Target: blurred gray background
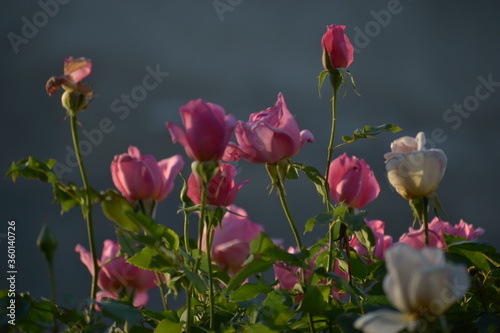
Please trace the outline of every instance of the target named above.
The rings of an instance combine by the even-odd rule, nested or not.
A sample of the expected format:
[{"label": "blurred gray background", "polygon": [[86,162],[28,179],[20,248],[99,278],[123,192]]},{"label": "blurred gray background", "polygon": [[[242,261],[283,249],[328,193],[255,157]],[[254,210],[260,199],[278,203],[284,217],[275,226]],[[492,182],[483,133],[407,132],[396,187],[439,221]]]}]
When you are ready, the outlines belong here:
[{"label": "blurred gray background", "polygon": [[[461,219],[487,230],[482,239],[500,248],[498,214],[498,167],[500,160],[496,130],[500,120],[499,1],[286,1],[258,2],[245,0],[195,1],[110,1],[42,0],[9,2],[1,13],[1,65],[2,74],[1,169],[6,172],[11,162],[32,155],[41,160],[55,158],[64,164],[71,142],[69,123],[60,104],[60,92],[49,99],[43,88],[48,78],[62,73],[64,58],[85,56],[93,60],[93,72],[89,78],[96,95],[89,108],[80,114],[81,130],[97,130],[102,119],[109,118],[114,130],[102,136],[85,157],[91,184],[97,190],[114,188],[108,167],[114,155],[124,153],[129,145],[138,146],[143,154],[153,154],[159,160],[184,151],[181,145],[172,143],[164,121],[181,123],[178,109],[192,99],[200,98],[222,105],[226,111],[245,121],[251,113],[274,105],[278,93],[282,92],[301,129],[311,129],[317,141],[306,145],[293,160],[324,170],[330,129],[330,91],[327,83],[319,99],[316,78],[322,69],[320,40],[328,24],[347,25],[346,31],[357,50],[351,69],[362,97],[356,96],[347,84],[346,96],[339,100],[337,140],[365,124],[376,125],[391,122],[403,128],[404,132],[381,134],[379,139],[359,142],[336,151],[334,158],[344,152],[367,160],[381,185],[380,197],[367,206],[368,218],[385,220],[387,232],[396,239],[411,226],[412,217],[407,203],[386,182],[383,154],[389,151],[390,142],[403,135],[415,136],[421,130],[448,155],[448,169],[437,193],[447,213],[444,219],[454,224]],[[52,203],[51,185],[21,178],[15,184],[6,177],[1,183],[1,233],[6,233],[8,220],[16,220],[17,270],[17,291],[30,291],[35,297],[50,297],[47,267],[35,244],[38,233],[44,222],[48,222],[60,241],[55,264],[59,303],[70,306],[88,296],[90,275],[73,249],[78,242],[88,247],[85,224],[78,208],[60,216],[60,207]],[[238,195],[235,203],[247,210],[251,219],[264,225],[270,237],[284,239],[287,246],[295,244],[275,194],[268,195],[268,179],[264,166],[240,161],[238,180],[251,179]],[[324,210],[312,184],[304,178],[287,183],[289,203],[300,230],[308,219]],[[176,192],[159,205],[157,220],[181,233],[183,217],[177,213],[180,202]],[[95,225],[99,254],[103,240],[114,237],[113,226],[96,206]],[[143,96],[139,95],[148,66],[169,73],[158,86]],[[125,105],[121,96],[135,91],[137,104],[125,111],[116,112],[116,107]],[[63,174],[64,179],[81,185],[78,169]],[[311,244],[327,230],[320,229],[304,237],[305,244]],[[157,293],[152,289],[153,308],[159,307]],[[1,254],[2,270],[6,267],[6,255]],[[189,173],[189,160],[186,156],[185,176]],[[1,238],[2,252],[6,253],[5,239]],[[181,190],[179,180],[174,191]]]}]

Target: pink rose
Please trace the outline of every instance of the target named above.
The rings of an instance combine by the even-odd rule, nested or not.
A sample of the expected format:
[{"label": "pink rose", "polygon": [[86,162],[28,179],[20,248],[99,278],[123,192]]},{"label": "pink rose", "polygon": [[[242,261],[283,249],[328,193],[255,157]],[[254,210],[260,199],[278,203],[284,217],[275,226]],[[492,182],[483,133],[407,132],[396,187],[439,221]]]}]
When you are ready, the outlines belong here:
[{"label": "pink rose", "polygon": [[328,181],[330,188],[330,194],[333,201],[337,203],[343,202],[348,205],[359,209],[375,199],[381,190],[372,170],[363,159],[359,160],[355,157],[348,157],[346,153],[334,160],[330,165]]},{"label": "pink rose", "polygon": [[[118,299],[125,295],[134,297],[133,306],[144,306],[148,300],[148,296],[147,291],[156,285],[156,278],[154,272],[150,271],[144,270],[126,262],[124,257],[116,257],[119,251],[119,245],[111,240],[105,240],[101,258],[98,262],[100,268],[98,276],[98,285],[101,290],[97,295],[97,302],[103,297],[108,297]],[[94,268],[91,255],[82,245],[76,244],[75,251],[79,253],[81,261],[86,265],[92,275],[94,275]]]},{"label": "pink rose", "polygon": [[297,154],[302,147],[307,142],[313,142],[314,138],[311,132],[307,130],[300,131],[297,122],[287,108],[283,95],[280,92],[275,107],[270,107],[263,111],[251,114],[248,122],[244,123],[240,121],[237,123],[235,133],[239,146],[234,143],[230,143],[227,148],[223,159],[227,161],[235,161],[242,157],[252,163],[274,163],[291,157]]},{"label": "pink rose", "polygon": [[458,236],[464,238],[468,240],[475,240],[485,233],[485,230],[482,228],[474,228],[472,224],[468,224],[463,220],[461,219],[458,225],[451,226],[449,223],[447,227],[443,228],[443,232],[450,235],[454,236]]},{"label": "pink rose", "polygon": [[[354,59],[354,49],[349,39],[345,33],[346,26],[340,25],[331,25],[327,27],[327,31],[322,38],[322,47],[328,58],[333,68],[348,68]],[[325,70],[332,70],[328,65],[323,57],[323,63]]]},{"label": "pink rose", "polygon": [[[221,225],[215,228],[211,249],[211,258],[213,262],[217,264],[220,269],[225,271],[232,275],[236,274],[243,266],[243,264],[250,252],[249,244],[253,239],[257,238],[260,233],[264,231],[264,226],[253,222],[246,217],[248,213],[243,209],[231,204],[228,208],[231,212],[227,212],[223,218]],[[206,243],[206,229],[204,232],[202,250],[207,252]],[[237,215],[230,213],[235,212]]]},{"label": "pink rose", "polygon": [[184,147],[187,155],[194,160],[202,162],[205,161],[217,161],[221,160],[227,145],[234,131],[236,121],[233,115],[226,115],[224,109],[219,105],[205,102],[201,99],[197,99],[189,102],[184,106],[180,108],[180,112],[184,126],[186,131],[174,123],[168,122],[166,124],[174,143],[180,142]]},{"label": "pink rose", "polygon": [[[221,206],[228,206],[233,202],[239,189],[244,185],[250,181],[248,180],[235,184],[234,178],[236,175],[236,170],[231,164],[221,163],[217,173],[209,182],[208,187],[206,192],[208,205]],[[196,204],[201,204],[202,186],[202,180],[197,174],[192,172],[188,180],[188,187],[187,196]]]},{"label": "pink rose", "polygon": [[[425,232],[423,224],[419,229],[409,228],[409,232],[402,235],[399,240],[400,243],[405,243],[410,246],[417,249],[423,249],[426,247],[425,240]],[[445,226],[444,223],[447,224],[447,222],[443,222],[435,219],[428,225],[429,233],[429,247],[440,248],[445,248],[446,246],[442,230]]]},{"label": "pink rose", "polygon": [[[375,241],[374,256],[379,259],[383,259],[384,257],[385,250],[391,246],[393,242],[392,236],[385,235],[385,223],[379,220],[371,220],[366,222],[367,226],[372,230]],[[359,241],[354,234],[349,244],[353,248],[354,248],[359,255],[368,255],[368,251]]]},{"label": "pink rose", "polygon": [[163,201],[173,189],[175,178],[178,174],[184,165],[182,157],[178,155],[157,162],[155,158],[151,155],[147,155],[141,156],[139,149],[131,145],[128,150],[128,154],[124,154],[115,156],[111,164],[111,171],[114,184],[118,189],[128,200],[132,201],[144,199],[153,199],[159,201]]},{"label": "pink rose", "polygon": [[[290,266],[282,262],[278,262],[273,265],[275,277],[279,282],[276,286],[276,288],[281,288],[289,291],[293,290],[295,285],[300,284],[300,280],[302,279],[302,273],[299,267]],[[308,267],[311,269],[306,269],[306,282],[309,283],[312,272],[315,267],[314,262],[319,255],[328,248],[326,246],[316,254],[313,259],[309,262]],[[334,266],[334,272],[346,280],[348,280],[348,274],[341,270],[336,259]],[[333,297],[337,300],[343,299],[344,293],[339,292],[336,288],[333,288],[332,293]],[[298,252],[297,248],[289,247],[288,252],[292,254]],[[294,298],[296,302],[301,302],[303,295],[298,295]],[[318,281],[318,284],[325,284],[326,280]]]}]

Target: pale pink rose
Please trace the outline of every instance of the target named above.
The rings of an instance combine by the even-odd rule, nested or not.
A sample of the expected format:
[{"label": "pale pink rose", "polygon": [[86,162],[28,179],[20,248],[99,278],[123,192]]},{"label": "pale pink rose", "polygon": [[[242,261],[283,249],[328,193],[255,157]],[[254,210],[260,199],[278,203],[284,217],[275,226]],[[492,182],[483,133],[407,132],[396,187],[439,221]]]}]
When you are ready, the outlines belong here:
[{"label": "pale pink rose", "polygon": [[274,163],[292,157],[297,154],[306,142],[313,142],[314,138],[311,132],[307,130],[300,131],[296,121],[286,106],[283,95],[279,93],[277,102],[274,107],[267,108],[266,110],[251,114],[248,122],[246,123],[240,121],[237,123],[235,133],[238,144],[230,143],[227,148],[223,159],[226,161],[235,161],[241,158],[253,163]]},{"label": "pale pink rose", "polygon": [[[101,258],[98,262],[100,268],[98,276],[98,285],[102,292],[98,295],[99,299],[103,297],[110,297],[115,299],[119,299],[121,295],[125,294],[130,296],[134,295],[134,304],[145,305],[148,299],[147,294],[144,295],[146,291],[156,286],[156,277],[153,271],[144,270],[126,262],[124,257],[116,257],[119,251],[119,245],[111,240],[105,240]],[[76,244],[75,251],[79,253],[81,261],[86,265],[92,275],[94,275],[94,268],[91,255],[82,245]]]},{"label": "pale pink rose", "polygon": [[359,209],[375,199],[378,195],[380,191],[379,185],[370,167],[363,159],[359,160],[354,156],[349,158],[345,153],[330,163],[328,181],[330,188],[330,194],[333,201],[337,203],[343,202],[348,205]]},{"label": "pale pink rose", "polygon": [[485,233],[484,229],[479,227],[475,229],[472,224],[468,224],[463,220],[461,219],[458,225],[453,225],[455,226],[448,225],[448,227],[443,229],[443,232],[453,236],[458,236],[464,238],[468,240],[475,240]]},{"label": "pale pink rose", "polygon": [[120,192],[130,201],[146,199],[153,199],[159,201],[163,201],[173,189],[175,179],[184,165],[182,156],[178,155],[157,162],[155,158],[151,155],[147,155],[141,156],[139,149],[131,145],[128,150],[128,154],[116,155],[111,164],[111,171],[113,182]]},{"label": "pale pink rose", "polygon": [[[329,25],[327,28],[327,32],[323,35],[321,43],[323,50],[325,50],[328,57],[333,68],[348,68],[354,59],[354,48],[344,31],[345,31],[346,26],[340,25]],[[330,70],[333,69],[328,67],[323,57],[323,63],[325,70]]]},{"label": "pale pink rose", "polygon": [[207,161],[217,161],[221,160],[227,145],[234,131],[236,121],[233,115],[226,115],[224,110],[221,106],[211,103],[207,103],[201,99],[197,99],[189,102],[184,106],[180,108],[180,112],[185,131],[179,126],[168,121],[166,124],[174,143],[180,142],[185,149],[187,155],[194,160],[202,162]]},{"label": "pale pink rose", "polygon": [[[233,202],[239,189],[244,185],[250,181],[248,180],[239,183],[235,183],[234,178],[237,172],[233,166],[225,163],[221,163],[217,174],[209,181],[206,193],[207,197],[207,204],[217,206],[228,206]],[[202,200],[201,196],[202,194],[202,181],[200,176],[193,172],[188,179],[188,187],[187,196],[196,204],[201,204]]]},{"label": "pale pink rose", "polygon": [[[379,259],[383,259],[384,257],[385,250],[391,246],[393,242],[392,236],[385,235],[385,223],[379,220],[371,220],[366,222],[367,226],[372,230],[375,242],[374,256]],[[351,240],[349,243],[350,247],[354,248],[359,255],[368,255],[368,251],[359,241],[355,235],[353,235]]]},{"label": "pale pink rose", "polygon": [[[228,274],[233,275],[243,268],[243,264],[250,253],[250,249],[249,245],[251,241],[259,236],[260,232],[265,231],[262,225],[252,222],[247,216],[247,212],[243,209],[232,205],[228,207],[229,212],[224,215],[221,225],[215,228],[214,234],[211,246],[211,256],[212,262],[216,263],[220,269],[226,271]],[[202,241],[202,250],[207,252],[206,243],[206,228]]]}]

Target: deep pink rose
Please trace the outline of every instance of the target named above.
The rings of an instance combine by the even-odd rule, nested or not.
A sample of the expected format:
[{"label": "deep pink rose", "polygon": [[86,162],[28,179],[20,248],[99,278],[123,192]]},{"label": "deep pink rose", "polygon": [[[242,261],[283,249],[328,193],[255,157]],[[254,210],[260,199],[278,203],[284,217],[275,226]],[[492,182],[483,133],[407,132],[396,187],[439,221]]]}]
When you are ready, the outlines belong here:
[{"label": "deep pink rose", "polygon": [[[243,209],[231,204],[228,208],[231,212],[227,212],[223,218],[221,225],[215,228],[214,234],[211,246],[211,258],[213,262],[217,264],[220,269],[225,271],[231,275],[236,274],[242,267],[250,252],[249,243],[265,230],[263,226],[253,222],[246,217],[248,213]],[[206,228],[202,241],[202,250],[206,252]],[[230,213],[235,212],[237,215]]]},{"label": "deep pink rose", "polygon": [[[276,286],[276,288],[281,288],[289,291],[293,290],[296,284],[300,284],[300,280],[302,279],[302,273],[299,267],[290,266],[282,262],[276,262],[273,267],[274,269],[275,277],[279,282]],[[309,263],[308,266],[311,269],[306,269],[306,282],[309,283],[310,278],[315,267],[314,262],[319,255],[329,248],[325,247],[317,253]],[[334,266],[334,272],[346,280],[348,280],[348,274],[340,269],[338,261],[336,259]],[[344,293],[340,292],[335,288],[332,289],[332,296],[337,300],[343,299]],[[289,247],[288,252],[292,254],[298,252],[297,248]],[[300,302],[304,295],[298,295],[294,298],[296,302]],[[318,284],[325,284],[326,280],[318,281]]]},{"label": "deep pink rose", "polygon": [[348,205],[359,209],[375,199],[381,190],[372,170],[363,159],[359,160],[354,156],[349,158],[345,152],[344,154],[334,160],[330,165],[328,181],[330,188],[330,194],[333,201],[337,203],[343,202]]},{"label": "deep pink rose", "polygon": [[[154,272],[150,271],[144,270],[126,262],[124,257],[116,257],[119,251],[119,245],[111,240],[105,240],[101,258],[98,262],[100,268],[98,276],[98,285],[101,290],[97,295],[98,302],[103,297],[108,297],[118,299],[125,295],[134,296],[133,306],[144,306],[148,300],[148,296],[147,291],[156,286],[156,278]],[[94,268],[91,255],[82,245],[76,244],[75,251],[79,253],[81,261],[86,265],[92,275],[94,275]]]},{"label": "deep pink rose", "polygon": [[131,145],[128,150],[128,154],[116,155],[111,164],[111,170],[113,182],[118,189],[128,200],[132,201],[144,199],[153,199],[159,201],[163,201],[173,189],[175,179],[184,165],[182,156],[178,155],[157,162],[155,158],[151,155],[147,155],[141,156],[139,149]]},{"label": "deep pink rose", "polygon": [[[250,181],[248,180],[235,184],[234,178],[236,175],[236,170],[231,164],[221,163],[219,170],[215,176],[209,181],[208,187],[206,192],[208,205],[221,206],[228,206],[233,202],[239,189],[244,185]],[[202,186],[202,180],[197,174],[192,172],[188,180],[188,187],[187,196],[196,204],[201,204]]]},{"label": "deep pink rose", "polygon": [[[327,32],[323,35],[322,40],[322,46],[323,50],[326,50],[326,53],[330,60],[331,65],[335,68],[347,68],[353,62],[354,58],[354,49],[349,39],[345,33],[346,26],[340,25],[331,25],[327,27]],[[323,63],[325,70],[331,70],[325,63],[325,59],[323,59]]]},{"label": "deep pink rose", "polygon": [[[367,226],[372,230],[374,237],[375,241],[374,256],[379,259],[383,259],[384,257],[385,250],[391,246],[393,242],[392,236],[385,235],[385,223],[379,220],[371,220],[366,222]],[[368,251],[359,241],[355,235],[354,235],[349,243],[350,247],[354,248],[359,255],[368,255]]]},{"label": "deep pink rose", "polygon": [[246,123],[239,121],[236,126],[235,134],[239,146],[234,143],[230,143],[227,148],[223,159],[226,161],[234,161],[243,158],[253,163],[274,163],[279,161],[296,155],[306,142],[313,142],[314,138],[311,132],[307,130],[300,131],[296,121],[286,106],[283,95],[279,93],[277,102],[274,107],[267,108],[266,110],[251,114],[248,122]]},{"label": "deep pink rose", "polygon": [[221,160],[227,145],[234,131],[236,121],[233,115],[226,115],[224,109],[219,105],[205,102],[201,99],[197,99],[189,102],[184,106],[180,108],[180,112],[184,126],[186,131],[174,123],[168,122],[166,124],[174,143],[180,142],[184,147],[187,155],[194,160],[202,162],[205,161],[217,161]]}]

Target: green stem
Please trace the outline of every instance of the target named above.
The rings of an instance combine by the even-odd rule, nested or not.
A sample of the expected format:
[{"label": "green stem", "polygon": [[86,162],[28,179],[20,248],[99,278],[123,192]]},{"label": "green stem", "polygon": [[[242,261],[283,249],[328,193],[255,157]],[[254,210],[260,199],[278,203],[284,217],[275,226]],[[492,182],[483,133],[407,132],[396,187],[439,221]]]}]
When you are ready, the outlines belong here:
[{"label": "green stem", "polygon": [[211,331],[213,330],[214,322],[213,323],[214,315],[214,298],[213,277],[212,273],[211,254],[211,239],[212,239],[211,235],[214,231],[214,229],[210,226],[212,225],[207,225],[206,241],[207,253],[208,268],[209,286],[209,304],[210,322],[209,327]]},{"label": "green stem", "polygon": [[165,295],[164,285],[161,277],[162,277],[161,273],[157,272],[155,272],[156,278],[158,282],[158,286],[160,293],[161,298],[164,311],[168,311],[168,307]]},{"label": "green stem", "polygon": [[191,251],[189,243],[189,216],[185,211],[184,214],[184,240],[186,252],[188,254],[191,256]]},{"label": "green stem", "polygon": [[425,197],[423,197],[423,206],[421,220],[424,226],[425,240],[426,247],[430,246],[429,245],[429,237],[428,218],[428,199]]},{"label": "green stem", "polygon": [[186,309],[187,320],[186,325],[186,331],[187,333],[191,333],[191,298],[193,286],[192,283],[190,283],[186,291],[186,295],[187,299],[186,304],[187,308]]},{"label": "green stem", "polygon": [[[302,248],[302,243],[297,229],[295,223],[293,219],[286,200],[286,196],[283,183],[279,178],[277,182],[278,191],[281,203],[287,219],[294,235],[297,245],[300,251]],[[310,332],[314,333],[315,331],[313,316],[308,312],[308,320]],[[306,269],[302,269],[302,277],[304,288],[304,294],[307,287]]]},{"label": "green stem", "polygon": [[[51,299],[53,304],[56,305],[56,287],[54,271],[52,262],[50,261],[48,262],[49,270],[49,276],[51,292]],[[54,313],[53,324],[53,332],[55,332],[55,333],[59,331],[57,321],[56,313]]]},{"label": "green stem", "polygon": [[92,304],[95,299],[97,288],[97,283],[99,268],[97,260],[95,243],[92,218],[92,207],[90,189],[79,145],[78,134],[78,124],[76,114],[76,112],[71,112],[70,115],[71,130],[74,147],[82,179],[85,192],[85,200],[84,209],[82,209],[87,225],[87,232],[92,260],[94,269],[94,274],[92,275],[91,296],[90,294],[91,306],[90,312],[93,317],[94,309],[94,305]]},{"label": "green stem", "polygon": [[[336,107],[337,96],[339,89],[341,81],[342,74],[337,70],[333,71],[335,72],[330,72],[330,81],[333,89],[332,104],[332,120],[330,138],[327,155],[327,163],[325,173],[325,179],[328,183],[329,173],[329,169],[331,162],[334,149],[334,140],[336,129],[337,108]],[[329,193],[326,194],[329,195]]]},{"label": "green stem", "polygon": [[294,222],[287,203],[286,198],[284,187],[281,181],[278,181],[277,184],[279,196],[284,212],[291,228],[296,241],[297,245],[300,251],[302,249],[302,245],[298,231]]}]

